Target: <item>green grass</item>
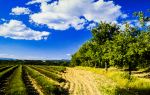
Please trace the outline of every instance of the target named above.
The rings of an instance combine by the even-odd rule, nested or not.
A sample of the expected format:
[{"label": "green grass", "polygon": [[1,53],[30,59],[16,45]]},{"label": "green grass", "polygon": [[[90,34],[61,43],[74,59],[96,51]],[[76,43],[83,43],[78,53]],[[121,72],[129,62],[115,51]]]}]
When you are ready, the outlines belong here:
[{"label": "green grass", "polygon": [[[83,67],[77,67],[77,68],[86,70],[91,71],[98,74],[104,75],[106,77],[104,77],[106,81],[107,81],[109,82],[107,82],[103,81],[103,85],[99,85],[100,90],[105,93],[103,94],[105,95],[150,95],[150,79],[140,78],[131,76],[131,80],[128,80],[129,76],[127,72],[121,71],[117,69],[111,68],[110,68],[107,73],[104,69],[97,68]],[[102,79],[100,79],[98,80],[102,81]],[[110,80],[111,79],[110,83],[109,81],[108,80]]]},{"label": "green grass", "polygon": [[6,91],[7,95],[28,95],[26,93],[26,89],[22,79],[22,66],[19,66],[14,72],[11,76],[9,82],[9,84],[7,88],[7,93]]}]

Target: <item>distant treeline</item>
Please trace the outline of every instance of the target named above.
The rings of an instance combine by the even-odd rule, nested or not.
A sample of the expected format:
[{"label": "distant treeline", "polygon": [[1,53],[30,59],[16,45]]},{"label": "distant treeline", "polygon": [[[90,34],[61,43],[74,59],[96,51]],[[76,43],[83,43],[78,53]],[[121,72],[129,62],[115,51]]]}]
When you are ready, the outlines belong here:
[{"label": "distant treeline", "polygon": [[136,69],[137,67],[140,68],[150,67],[150,25],[149,25],[146,23],[150,21],[150,17],[145,17],[143,12],[138,12],[134,14],[139,18],[140,25],[137,27],[132,26],[127,22],[124,23],[124,29],[121,29],[118,25],[109,23],[102,22],[95,28],[91,31],[92,33],[92,38],[81,46],[81,48],[72,56],[71,63],[72,66],[76,66],[80,65],[83,66],[100,67],[104,68],[102,67],[108,68],[109,66],[126,67],[124,68],[128,67],[128,69]]},{"label": "distant treeline", "polygon": [[48,65],[61,66],[69,66],[70,61],[68,60],[43,60],[45,61],[39,60],[0,60],[0,65],[20,65],[18,64],[25,65]]}]

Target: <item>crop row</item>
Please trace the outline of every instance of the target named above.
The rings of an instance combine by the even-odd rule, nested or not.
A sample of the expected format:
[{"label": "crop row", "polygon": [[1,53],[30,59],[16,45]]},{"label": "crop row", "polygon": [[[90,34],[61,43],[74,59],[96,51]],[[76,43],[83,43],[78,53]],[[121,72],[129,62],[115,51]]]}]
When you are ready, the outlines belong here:
[{"label": "crop row", "polygon": [[[58,70],[59,67],[52,67],[52,69],[50,69],[50,66],[25,66],[19,65],[21,66],[0,66],[0,95],[64,95],[66,92],[67,91],[62,88],[61,89],[60,82],[64,81],[62,82],[66,81],[61,77],[60,72],[62,72],[62,68],[61,70]],[[65,70],[64,68],[63,70]]]},{"label": "crop row", "polygon": [[42,88],[44,94],[49,95],[61,95],[59,94],[63,93],[63,89],[61,88],[57,82],[47,77],[43,74],[42,74],[39,72],[27,66],[25,67],[27,71],[29,74],[30,76],[31,74],[31,77],[35,79],[36,82],[37,80],[38,86],[39,84]]},{"label": "crop row", "polygon": [[37,65],[33,67],[37,67],[45,70],[56,74],[59,75],[60,75],[60,72],[56,70],[55,71],[52,67],[51,69],[51,66],[43,66]]},{"label": "crop row", "polygon": [[5,70],[4,69],[1,73],[0,71],[0,95],[5,95],[6,87],[8,84],[9,77],[13,71],[18,67],[16,66],[14,66],[9,68]]},{"label": "crop row", "polygon": [[32,67],[32,68],[38,71],[48,77],[56,81],[60,82],[64,82],[65,80],[59,75],[52,72],[49,72],[49,71],[42,68],[37,67],[33,66]]},{"label": "crop row", "polygon": [[27,89],[26,89],[28,93],[28,95],[39,95],[39,94],[35,88],[33,86],[32,82],[29,78],[29,75],[25,70],[24,66],[22,69],[22,78]]},{"label": "crop row", "polygon": [[5,94],[10,95],[26,95],[26,89],[24,84],[22,80],[22,66],[18,66],[18,68],[14,71],[10,77],[9,81],[8,82],[9,86],[8,84],[6,91],[7,89],[7,93]]},{"label": "crop row", "polygon": [[2,66],[4,67],[0,67],[0,72],[1,72],[11,67],[12,66]]}]

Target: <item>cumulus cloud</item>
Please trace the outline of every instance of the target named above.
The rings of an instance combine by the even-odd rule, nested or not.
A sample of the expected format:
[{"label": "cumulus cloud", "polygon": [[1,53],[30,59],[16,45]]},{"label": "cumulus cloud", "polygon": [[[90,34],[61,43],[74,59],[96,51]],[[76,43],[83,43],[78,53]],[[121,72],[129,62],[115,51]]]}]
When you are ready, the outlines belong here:
[{"label": "cumulus cloud", "polygon": [[124,14],[120,17],[125,18],[129,17],[128,16],[127,14]]},{"label": "cumulus cloud", "polygon": [[6,38],[18,39],[27,40],[38,40],[47,39],[47,38],[50,33],[45,31],[41,31],[40,33],[40,31],[36,31],[29,28],[24,24],[20,21],[16,20],[11,20],[7,23],[4,23],[0,25],[0,30],[1,28],[0,32],[0,36],[2,36]]},{"label": "cumulus cloud", "polygon": [[3,18],[1,18],[1,22],[2,20],[3,22],[7,20]]},{"label": "cumulus cloud", "polygon": [[146,23],[146,26],[150,26],[150,21]]},{"label": "cumulus cloud", "polygon": [[[96,2],[93,1],[95,0],[63,0],[55,1],[51,3],[49,3],[47,2],[52,0],[32,0],[32,1],[27,3],[27,4],[31,4],[40,3],[40,12],[32,14],[30,16],[31,21],[36,23],[38,24],[47,25],[49,28],[59,30],[65,30],[71,27],[74,27],[76,30],[83,29],[88,20],[88,22],[93,21],[97,23],[101,21],[111,22],[116,21],[118,17],[122,17],[123,18],[127,17],[127,15],[123,14],[120,9],[121,9],[121,6],[117,5],[114,4],[113,1],[107,1],[99,0]],[[82,17],[84,18],[81,18]]]},{"label": "cumulus cloud", "polygon": [[29,5],[37,3],[42,3],[52,1],[50,0],[33,0],[29,2],[25,5]]},{"label": "cumulus cloud", "polygon": [[30,14],[31,12],[32,11],[27,8],[23,7],[14,7],[16,8],[12,8],[11,12],[12,10],[11,15],[17,15],[26,14]]},{"label": "cumulus cloud", "polygon": [[[127,20],[126,23],[127,23],[131,26],[129,27],[137,27],[141,28],[140,22],[137,20]],[[125,23],[116,23],[120,26],[120,30],[124,31],[125,29]]]},{"label": "cumulus cloud", "polygon": [[95,23],[90,23],[87,28],[88,30],[92,30],[93,28],[97,26],[97,24]]}]

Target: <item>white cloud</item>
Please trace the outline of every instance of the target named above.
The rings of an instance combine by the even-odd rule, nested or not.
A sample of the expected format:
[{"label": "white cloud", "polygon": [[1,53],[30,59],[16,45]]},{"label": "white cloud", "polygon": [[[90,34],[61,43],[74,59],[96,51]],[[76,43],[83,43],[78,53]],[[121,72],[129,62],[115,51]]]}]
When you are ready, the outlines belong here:
[{"label": "white cloud", "polygon": [[50,0],[33,0],[29,2],[28,1],[27,5],[38,3],[42,3],[52,1]]},{"label": "white cloud", "polygon": [[41,31],[36,31],[29,28],[24,24],[20,21],[14,20],[10,20],[10,22],[2,24],[0,26],[1,31],[0,32],[0,36],[2,36],[6,38],[18,39],[27,40],[38,40],[47,39],[47,38],[50,33],[45,31],[39,32]]},{"label": "white cloud", "polygon": [[138,26],[136,27],[141,27],[140,22],[137,20],[128,20],[127,22],[129,23],[131,27]]},{"label": "white cloud", "polygon": [[[126,23],[127,23],[131,26],[129,27],[137,27],[141,28],[140,22],[137,20],[127,20]],[[126,27],[125,28],[125,23],[118,23],[119,27],[120,25],[120,30],[124,31]]]},{"label": "white cloud", "polygon": [[120,17],[125,18],[129,17],[128,16],[127,14],[124,14]]},{"label": "white cloud", "polygon": [[71,54],[66,54],[67,56],[71,56]]},{"label": "white cloud", "polygon": [[7,20],[3,18],[1,18],[1,22],[2,20],[3,22]]},{"label": "white cloud", "polygon": [[146,26],[150,26],[150,21],[146,23]]},{"label": "white cloud", "polygon": [[96,23],[90,23],[87,27],[88,30],[92,30],[95,26],[96,28]]},{"label": "white cloud", "polygon": [[11,11],[13,11],[9,14],[15,15],[28,14],[32,13],[30,12],[32,11],[27,8],[23,7],[15,7],[14,9],[13,7]]},{"label": "white cloud", "polygon": [[72,54],[68,53],[70,54],[66,54],[66,58],[64,59],[71,59]]},{"label": "white cloud", "polygon": [[123,31],[124,31],[126,27],[125,24],[117,24],[120,26],[120,30]]},{"label": "white cloud", "polygon": [[[102,0],[98,0],[97,2],[94,2],[94,0],[62,0],[56,1],[52,3],[46,3],[51,0],[33,0],[33,1],[26,3],[29,4],[40,3],[40,12],[32,14],[30,16],[31,21],[32,21],[38,24],[47,25],[49,28],[59,30],[65,30],[71,27],[74,27],[76,30],[83,29],[87,21],[92,21],[97,22],[104,21],[109,22],[116,21],[118,17],[120,17],[124,18],[128,15],[123,14],[120,9],[121,9],[121,6],[117,5],[114,4],[113,1],[108,1],[106,2]],[[81,18],[79,18],[83,16],[86,19]]]},{"label": "white cloud", "polygon": [[0,58],[15,58],[15,55],[9,54],[0,53]]}]

